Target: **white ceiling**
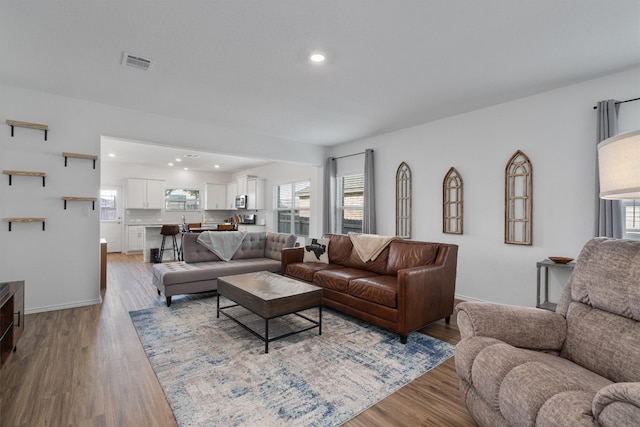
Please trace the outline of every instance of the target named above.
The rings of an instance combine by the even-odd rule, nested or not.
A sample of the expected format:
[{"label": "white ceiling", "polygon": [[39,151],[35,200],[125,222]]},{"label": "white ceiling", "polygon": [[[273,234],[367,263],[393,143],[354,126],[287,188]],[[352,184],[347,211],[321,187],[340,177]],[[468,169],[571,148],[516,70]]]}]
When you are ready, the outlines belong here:
[{"label": "white ceiling", "polygon": [[[376,0],[206,0],[172,1],[0,0],[0,83],[254,132],[289,141],[328,146],[364,138],[515,99],[628,68],[640,64],[640,0]],[[120,65],[124,51],[154,60],[153,70],[148,72]],[[329,59],[323,66],[310,65],[306,56],[317,49],[326,53]]]},{"label": "white ceiling", "polygon": [[187,168],[192,171],[214,171],[224,173],[231,173],[267,164],[271,162],[267,160],[226,155],[183,148],[158,145],[118,138],[102,136],[101,141],[101,164],[103,169],[115,163],[126,163],[151,166],[169,169],[182,169]]}]

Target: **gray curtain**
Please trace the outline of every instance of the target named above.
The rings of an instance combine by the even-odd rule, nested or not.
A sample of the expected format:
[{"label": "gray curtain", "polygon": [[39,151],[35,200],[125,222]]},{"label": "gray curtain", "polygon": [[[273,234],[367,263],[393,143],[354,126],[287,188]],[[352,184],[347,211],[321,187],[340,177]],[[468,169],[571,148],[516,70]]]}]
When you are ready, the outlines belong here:
[{"label": "gray curtain", "polygon": [[[600,187],[598,171],[596,168],[596,197],[597,203],[595,236],[621,238],[623,234],[621,203],[619,200],[604,200],[599,198]],[[618,115],[619,103],[615,100],[598,101],[597,141],[598,143],[618,133]]]},{"label": "gray curtain", "polygon": [[373,149],[365,149],[364,182],[363,226],[363,233],[370,234],[376,234],[375,196],[374,175],[374,166]]},{"label": "gray curtain", "polygon": [[337,164],[336,158],[331,157],[327,159],[324,172],[324,189],[323,200],[324,206],[323,233],[336,233],[336,186]]}]

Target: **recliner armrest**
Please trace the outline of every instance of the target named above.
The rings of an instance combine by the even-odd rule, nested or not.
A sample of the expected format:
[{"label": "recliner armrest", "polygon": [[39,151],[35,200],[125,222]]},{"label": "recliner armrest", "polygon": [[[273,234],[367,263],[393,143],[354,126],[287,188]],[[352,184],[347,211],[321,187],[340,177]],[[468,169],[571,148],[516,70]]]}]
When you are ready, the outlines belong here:
[{"label": "recliner armrest", "polygon": [[592,408],[595,420],[602,426],[618,426],[635,425],[640,419],[640,382],[627,382],[623,383],[615,383],[607,386],[599,390],[593,401]]},{"label": "recliner armrest", "polygon": [[494,338],[516,347],[538,350],[560,350],[566,338],[566,319],[560,314],[546,310],[527,307],[486,303],[464,302],[456,305],[457,323],[462,339],[474,336],[482,336]]}]

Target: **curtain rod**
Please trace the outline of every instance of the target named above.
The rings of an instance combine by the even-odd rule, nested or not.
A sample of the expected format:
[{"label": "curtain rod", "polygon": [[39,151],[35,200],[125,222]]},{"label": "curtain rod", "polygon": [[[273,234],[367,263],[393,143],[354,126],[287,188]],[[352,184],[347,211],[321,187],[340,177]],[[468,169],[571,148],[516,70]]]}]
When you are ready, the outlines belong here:
[{"label": "curtain rod", "polygon": [[365,152],[359,152],[361,153],[356,153],[342,156],[338,157],[334,157],[335,160],[354,156],[359,155],[365,154]]},{"label": "curtain rod", "polygon": [[[623,101],[618,101],[614,104],[620,104],[635,101],[640,100],[640,96],[639,98],[636,98]],[[594,105],[593,109],[597,109],[599,107],[595,106]]]}]

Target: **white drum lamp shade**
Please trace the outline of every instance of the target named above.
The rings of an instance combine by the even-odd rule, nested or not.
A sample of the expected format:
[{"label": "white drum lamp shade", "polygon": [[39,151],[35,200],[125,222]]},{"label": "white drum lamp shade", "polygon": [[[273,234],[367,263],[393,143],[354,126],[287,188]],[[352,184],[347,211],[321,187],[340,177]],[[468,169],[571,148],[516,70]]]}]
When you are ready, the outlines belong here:
[{"label": "white drum lamp shade", "polygon": [[600,188],[600,199],[640,199],[640,130],[620,134],[602,141],[597,145],[598,153]]}]

